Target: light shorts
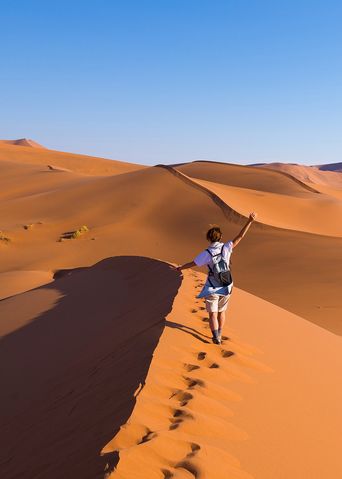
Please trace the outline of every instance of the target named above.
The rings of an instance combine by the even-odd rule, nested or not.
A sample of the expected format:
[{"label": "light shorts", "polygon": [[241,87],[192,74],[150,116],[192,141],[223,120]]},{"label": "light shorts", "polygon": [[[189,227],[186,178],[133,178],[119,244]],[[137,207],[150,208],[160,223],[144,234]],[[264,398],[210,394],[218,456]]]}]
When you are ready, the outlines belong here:
[{"label": "light shorts", "polygon": [[226,295],[211,294],[211,295],[205,297],[205,301],[206,307],[207,312],[222,312],[226,310],[228,305],[229,297],[230,299],[230,294]]}]

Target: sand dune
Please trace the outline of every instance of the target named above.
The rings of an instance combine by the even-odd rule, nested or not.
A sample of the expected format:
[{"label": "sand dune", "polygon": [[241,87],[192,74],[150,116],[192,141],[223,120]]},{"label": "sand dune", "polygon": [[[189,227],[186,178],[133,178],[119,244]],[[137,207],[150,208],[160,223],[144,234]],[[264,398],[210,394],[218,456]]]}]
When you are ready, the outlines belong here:
[{"label": "sand dune", "polygon": [[30,139],[24,138],[20,138],[22,139],[10,140],[0,140],[0,145],[2,144],[9,145],[22,146],[36,148],[45,148],[45,147],[34,141]]},{"label": "sand dune", "polygon": [[[305,477],[339,477],[342,473],[338,437],[342,425],[341,390],[336,390],[342,364],[341,339],[269,303],[236,289],[230,306],[226,340],[221,348],[211,344],[206,315],[199,300],[193,301],[205,277],[200,273],[185,272],[181,288],[179,275],[164,263],[148,258],[121,257],[105,260],[90,268],[59,272],[54,283],[0,302],[0,317],[5,317],[8,311],[16,311],[15,320],[2,327],[0,345],[0,362],[12,365],[2,372],[3,397],[1,415],[2,430],[7,438],[7,447],[1,449],[2,474],[8,478],[20,476],[50,478],[81,476],[85,479],[104,476],[121,479],[169,478],[244,479],[301,479]],[[136,295],[129,294],[133,286]],[[151,288],[156,294],[148,295]]]},{"label": "sand dune", "polygon": [[[339,432],[342,422],[340,405],[342,390],[335,391],[342,364],[341,339],[329,333],[322,334],[320,329],[285,311],[240,290],[236,290],[229,313],[228,339],[220,349],[209,343],[208,326],[199,301],[193,309],[193,297],[204,278],[200,275],[187,272],[172,311],[167,318],[166,327],[155,352],[146,381],[146,385],[138,397],[136,406],[131,416],[115,438],[104,447],[104,453],[119,451],[118,469],[109,477],[114,479],[145,478],[146,470],[150,478],[227,478],[294,479],[330,477],[338,478],[342,473],[342,465],[339,459]],[[323,382],[317,382],[312,367],[317,370],[320,378],[327,372]],[[331,398],[331,410],[323,410],[327,397]],[[292,333],[296,335],[296,346],[294,346]],[[251,317],[250,310],[256,311],[255,317]],[[322,354],[315,354],[318,348]]]},{"label": "sand dune", "polygon": [[342,162],[337,162],[339,163],[324,164],[315,166],[320,170],[323,171],[329,171],[342,172]]},{"label": "sand dune", "polygon": [[261,170],[255,167],[213,162],[201,161],[193,162],[175,166],[177,170],[193,178],[199,179],[227,185],[267,192],[298,197],[308,197],[309,193],[316,192],[314,188],[310,187],[301,181],[286,173],[278,171],[274,171],[271,169]]},{"label": "sand dune", "polygon": [[[2,202],[0,209],[2,221],[1,229],[13,240],[9,245],[0,245],[2,252],[6,248],[0,271],[21,270],[49,270],[93,264],[103,258],[119,254],[136,254],[160,258],[169,261],[180,262],[188,260],[205,247],[205,233],[209,223],[221,224],[226,238],[230,238],[237,234],[246,219],[227,206],[218,205],[210,194],[191,182],[183,180],[163,168],[148,168],[138,171],[110,177],[90,179],[37,195],[25,196]],[[342,243],[340,239],[275,228],[267,225],[255,224],[248,236],[237,250],[233,258],[233,271],[238,286],[250,292],[336,332],[341,335],[340,310],[342,299],[339,293],[341,271],[335,266],[341,261]],[[78,241],[57,242],[63,233],[79,228],[83,224],[91,230]],[[21,225],[35,221],[42,222],[40,226],[29,231],[24,230]],[[319,281],[317,281],[317,264],[324,264],[324,268],[319,269]],[[304,189],[305,195],[312,194]]]},{"label": "sand dune", "polygon": [[[0,424],[5,440],[0,452],[0,476],[12,479],[19,477],[49,479],[69,478],[166,479],[271,479],[342,478],[338,436],[342,425],[340,375],[341,367],[342,255],[340,190],[325,184],[309,186],[301,179],[272,169],[204,162],[150,168],[30,147],[2,144],[0,148],[0,349],[2,397]],[[183,278],[168,264],[189,261],[206,246],[205,234],[209,224],[221,224],[226,241],[238,234],[251,208],[259,210],[259,218],[233,253],[232,264],[235,289],[229,310],[227,338],[221,348],[210,342],[207,317],[201,301],[194,299],[205,277],[198,271],[186,271]]]},{"label": "sand dune", "polygon": [[[101,450],[130,415],[136,400],[134,393],[144,383],[152,355],[164,326],[165,316],[169,313],[180,283],[179,277],[166,265],[152,259],[131,257],[108,259],[90,268],[62,275],[53,283],[0,302],[1,333],[0,350],[1,372],[2,397],[0,415],[1,432],[4,438],[0,453],[1,477],[49,478],[54,479],[77,477],[90,478],[103,477],[106,463],[110,462],[112,468],[117,462],[117,453],[100,457]],[[159,296],[158,302],[141,287],[134,296],[130,293],[137,283],[150,285]]]},{"label": "sand dune", "polygon": [[198,183],[204,186],[217,194],[220,198],[234,209],[247,218],[252,209],[258,212],[258,221],[272,226],[322,235],[342,237],[342,222],[338,219],[342,217],[342,201],[335,198],[331,198],[330,195],[318,195],[314,193],[310,196],[303,198],[281,195],[274,193],[266,192],[262,192],[248,188],[242,188],[194,179]]},{"label": "sand dune", "polygon": [[29,164],[44,165],[47,169],[49,164],[54,169],[66,169],[78,173],[89,175],[110,175],[119,174],[144,168],[142,165],[111,160],[83,155],[56,151],[43,148],[32,148],[32,144],[19,147],[15,144],[9,143],[3,140],[0,144],[0,160]]},{"label": "sand dune", "polygon": [[[261,164],[257,166],[267,169],[271,169],[284,172],[305,183],[310,185],[316,189],[316,185],[325,185],[334,188],[342,189],[342,176],[339,172],[338,166],[332,169],[316,166],[318,167],[312,166],[298,165],[283,163],[272,163],[268,164]],[[338,165],[342,164],[334,164]]]},{"label": "sand dune", "polygon": [[12,296],[16,295],[53,281],[53,276],[51,272],[47,271],[10,271],[8,272],[0,273],[0,300]]}]

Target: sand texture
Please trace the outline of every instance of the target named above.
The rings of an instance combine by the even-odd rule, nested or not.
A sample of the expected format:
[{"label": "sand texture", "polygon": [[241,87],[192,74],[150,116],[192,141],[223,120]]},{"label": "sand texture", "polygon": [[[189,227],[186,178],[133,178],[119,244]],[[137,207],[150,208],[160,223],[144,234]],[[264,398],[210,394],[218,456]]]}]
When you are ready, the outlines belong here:
[{"label": "sand texture", "polygon": [[[317,167],[309,180],[304,170],[227,164],[199,161],[191,163],[149,167],[49,150],[27,139],[0,142],[0,298],[1,429],[0,478],[13,479],[107,478],[122,479],[340,479],[342,475],[339,440],[342,423],[340,378],[342,365],[342,195],[335,172]],[[195,298],[206,278],[202,267],[178,273],[172,265],[190,261],[207,246],[205,234],[210,224],[220,224],[226,241],[236,236],[252,209],[260,214],[231,257],[234,287],[222,346],[212,344],[204,302]]]}]

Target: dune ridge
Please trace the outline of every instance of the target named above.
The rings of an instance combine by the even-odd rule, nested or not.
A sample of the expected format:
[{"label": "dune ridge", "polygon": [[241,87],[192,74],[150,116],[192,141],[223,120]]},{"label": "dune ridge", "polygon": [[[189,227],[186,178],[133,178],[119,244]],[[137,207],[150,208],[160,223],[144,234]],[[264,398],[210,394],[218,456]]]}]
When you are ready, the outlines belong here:
[{"label": "dune ridge", "polygon": [[11,145],[28,147],[35,148],[40,148],[45,149],[45,147],[38,143],[33,140],[25,138],[20,138],[22,139],[10,140],[0,140],[0,144],[6,144]]},{"label": "dune ridge", "polygon": [[211,344],[206,317],[202,310],[202,302],[197,300],[195,304],[193,298],[203,282],[203,275],[193,272],[187,272],[172,309],[166,319],[166,326],[154,354],[145,385],[137,396],[137,402],[131,416],[115,437],[103,448],[103,454],[118,452],[119,456],[117,468],[107,477],[120,479],[137,478],[183,478],[252,479],[251,475],[245,471],[238,458],[231,454],[229,443],[248,441],[248,434],[234,424],[234,405],[243,399],[234,390],[236,382],[240,381],[252,386],[254,381],[249,374],[251,369],[260,374],[268,374],[273,371],[256,358],[261,354],[255,348],[232,338],[220,349]]},{"label": "dune ridge", "polygon": [[[134,393],[145,380],[153,353],[163,329],[165,318],[169,312],[180,284],[180,278],[164,263],[149,258],[133,257],[118,257],[107,259],[91,267],[59,272],[54,282],[25,293],[0,301],[0,349],[1,375],[2,392],[0,422],[3,439],[0,454],[0,475],[9,479],[16,477],[51,479],[79,477],[92,479],[104,476],[106,461],[114,469],[118,459],[116,454],[107,454],[105,460],[100,454],[101,450],[131,414],[136,400]],[[141,288],[132,296],[131,292],[136,283],[149,284],[159,296],[158,303]],[[143,306],[145,315],[139,314]]]},{"label": "dune ridge", "polygon": [[34,147],[21,143],[19,149],[17,144],[9,143],[5,141],[0,142],[0,161],[7,161],[25,164],[41,165],[47,168],[49,166],[54,170],[62,169],[85,175],[101,176],[106,175],[106,176],[124,173],[128,171],[136,171],[145,167],[138,164],[122,162],[122,161],[106,159],[73,153],[62,152],[50,149]]},{"label": "dune ridge", "polygon": [[[138,254],[181,263],[192,258],[206,246],[205,233],[210,223],[220,224],[227,240],[235,236],[245,221],[241,215],[233,215],[234,221],[228,218],[208,194],[198,187],[194,188],[166,169],[153,167],[114,176],[81,179],[75,184],[63,184],[51,191],[4,201],[0,204],[1,228],[12,241],[9,245],[0,245],[1,262],[0,271],[21,270],[41,270],[46,271],[92,264],[104,258],[119,254]],[[248,291],[340,334],[342,330],[339,309],[342,301],[338,285],[341,280],[341,273],[335,267],[342,255],[341,239],[277,228],[263,224],[254,224],[249,234],[233,256],[233,271],[237,285]],[[85,224],[90,230],[82,239],[59,243],[58,239],[66,232],[74,230]],[[324,264],[324,269],[320,273],[320,283],[316,279],[316,263]],[[25,230],[22,225],[36,222],[43,223],[32,230]],[[296,256],[293,251],[289,245],[295,245]],[[310,198],[313,193],[305,192]]]},{"label": "dune ridge", "polygon": [[[119,456],[117,467],[107,478],[119,479],[170,478],[226,478],[301,479],[305,477],[340,477],[342,466],[339,460],[338,431],[334,424],[342,424],[342,416],[339,406],[341,390],[332,403],[333,415],[325,415],[325,421],[321,421],[318,412],[328,392],[332,392],[342,363],[341,340],[327,332],[321,337],[318,328],[287,312],[238,289],[234,293],[228,311],[227,337],[219,348],[211,344],[206,312],[202,308],[202,301],[193,299],[203,283],[205,275],[192,271],[185,271],[183,281],[170,313],[166,319],[166,326],[153,356],[145,386],[136,393],[137,403],[129,419],[102,451],[103,455],[116,452]],[[303,351],[301,347],[294,349],[287,367],[284,357],[293,341],[289,324],[293,324],[298,340],[307,342],[307,351]],[[324,365],[329,368],[324,391],[309,373],[312,361],[322,372]],[[327,360],[311,357],[318,345]],[[279,402],[284,409],[280,415],[278,409],[271,406]],[[310,441],[311,449],[303,450],[303,441]],[[301,382],[304,386],[299,396],[296,389]],[[301,416],[304,407],[308,409],[308,418]],[[268,337],[277,338],[277,342],[270,342]],[[280,380],[284,392],[278,389]],[[269,453],[264,445],[269,444]],[[250,316],[252,310],[256,317]],[[267,442],[271,436],[272,444]]]},{"label": "dune ridge", "polygon": [[267,164],[254,165],[255,167],[267,169],[271,169],[275,171],[279,171],[287,174],[308,185],[315,188],[318,192],[322,190],[318,186],[328,186],[335,188],[342,189],[342,176],[340,173],[338,166],[334,169],[326,169],[319,166],[310,166],[293,164],[283,163],[271,163]]},{"label": "dune ridge", "polygon": [[236,222],[240,222],[245,217],[232,208],[225,202],[215,193],[209,188],[202,184],[196,182],[191,178],[185,174],[175,168],[171,166],[161,164],[156,166],[156,168],[163,168],[165,169],[182,181],[183,181],[188,185],[204,193],[220,208],[227,219]]},{"label": "dune ridge", "polygon": [[317,165],[312,165],[322,171],[333,171],[342,172],[342,162],[338,162],[336,163],[325,164]]},{"label": "dune ridge", "polygon": [[[238,165],[231,163],[226,163],[214,161],[197,160],[193,162],[175,165],[175,168],[188,174],[188,176],[220,183],[226,183],[227,175],[227,172],[230,176],[228,182],[234,181],[234,183],[227,183],[233,186],[249,187],[245,185],[247,184],[249,179],[246,173],[250,172],[255,176],[255,167],[248,165]],[[269,177],[269,181],[273,180],[276,185],[268,185],[268,190],[271,192],[276,192],[283,195],[285,185],[289,186],[293,182],[295,183],[303,189],[315,193],[320,194],[320,191],[316,190],[313,186],[307,184],[296,177],[284,171],[276,169],[274,170],[275,176],[274,174]],[[290,183],[285,183],[281,181],[281,176],[290,180]],[[232,178],[233,175],[237,176],[237,172],[242,178]],[[291,194],[295,193],[297,189],[292,189]],[[244,176],[248,178],[245,181]],[[274,171],[271,167],[270,170]]]},{"label": "dune ridge", "polygon": [[342,237],[342,224],[336,220],[342,216],[342,202],[337,198],[331,198],[331,195],[324,194],[310,198],[302,198],[280,195],[268,192],[260,193],[260,191],[247,188],[242,188],[210,182],[203,180],[193,179],[193,181],[216,193],[224,203],[228,204],[245,217],[249,215],[251,208],[258,212],[257,224],[265,224],[279,228],[305,232],[321,235],[338,237]]}]

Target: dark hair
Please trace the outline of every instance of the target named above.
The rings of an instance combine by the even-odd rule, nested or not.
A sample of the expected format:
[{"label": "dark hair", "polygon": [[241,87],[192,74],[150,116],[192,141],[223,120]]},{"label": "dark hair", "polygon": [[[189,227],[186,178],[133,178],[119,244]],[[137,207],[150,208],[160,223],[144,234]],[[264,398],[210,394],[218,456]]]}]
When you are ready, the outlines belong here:
[{"label": "dark hair", "polygon": [[213,242],[220,241],[222,237],[222,233],[220,227],[218,226],[212,226],[207,232],[206,237],[208,241]]}]

